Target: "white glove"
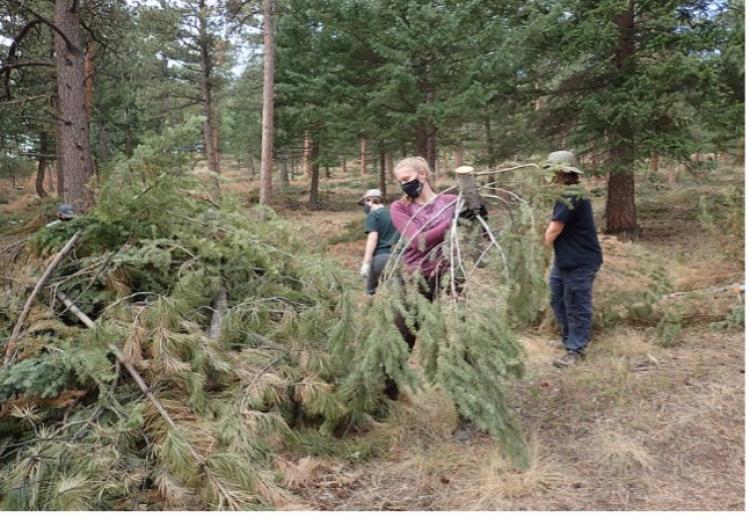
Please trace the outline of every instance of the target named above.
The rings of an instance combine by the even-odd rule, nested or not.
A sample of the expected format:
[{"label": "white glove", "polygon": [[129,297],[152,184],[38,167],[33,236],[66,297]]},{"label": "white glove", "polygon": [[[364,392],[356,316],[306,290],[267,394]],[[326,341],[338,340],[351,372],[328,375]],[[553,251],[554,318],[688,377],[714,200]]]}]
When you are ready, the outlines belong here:
[{"label": "white glove", "polygon": [[369,262],[363,262],[361,267],[360,270],[360,276],[366,279],[369,275],[371,267],[371,263]]}]

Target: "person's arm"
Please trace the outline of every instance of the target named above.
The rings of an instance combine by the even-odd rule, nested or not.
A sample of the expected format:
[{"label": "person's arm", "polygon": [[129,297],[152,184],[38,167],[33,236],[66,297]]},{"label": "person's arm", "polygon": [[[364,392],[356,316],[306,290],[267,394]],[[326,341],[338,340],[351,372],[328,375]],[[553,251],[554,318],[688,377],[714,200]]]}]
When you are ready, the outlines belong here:
[{"label": "person's arm", "polygon": [[408,246],[414,249],[418,249],[422,247],[431,248],[443,241],[445,233],[452,224],[452,218],[453,210],[446,208],[440,217],[444,219],[436,226],[428,230],[422,232],[412,220],[407,208],[400,203],[394,203],[391,207],[391,212],[392,222],[395,228],[408,243]]},{"label": "person's arm", "polygon": [[563,230],[565,225],[561,222],[552,220],[549,224],[545,232],[544,237],[544,242],[545,246],[551,247],[556,239],[560,235]]},{"label": "person's arm", "polygon": [[551,220],[544,234],[544,242],[545,246],[551,247],[562,232],[566,224],[570,221],[573,216],[573,212],[575,209],[576,203],[574,199],[565,199],[556,201],[553,210]]},{"label": "person's arm", "polygon": [[370,272],[373,255],[378,242],[378,232],[374,231],[369,231],[367,239],[365,249],[365,253],[364,257],[363,262],[360,269],[360,274],[363,278],[367,278],[369,276]]},{"label": "person's arm", "polygon": [[375,249],[377,246],[379,233],[375,231],[368,232],[366,243],[364,256],[363,263],[371,263]]}]

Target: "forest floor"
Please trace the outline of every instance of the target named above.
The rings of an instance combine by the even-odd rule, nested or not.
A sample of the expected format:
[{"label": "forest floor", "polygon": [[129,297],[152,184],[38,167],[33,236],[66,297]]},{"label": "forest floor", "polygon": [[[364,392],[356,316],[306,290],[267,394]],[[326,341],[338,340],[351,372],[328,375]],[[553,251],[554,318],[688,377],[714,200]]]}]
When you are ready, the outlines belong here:
[{"label": "forest floor", "polygon": [[[277,460],[287,485],[303,508],[324,510],[744,510],[744,439],[745,339],[742,324],[722,330],[699,319],[682,322],[677,338],[668,348],[659,344],[652,328],[624,323],[597,329],[585,362],[566,370],[557,370],[550,361],[562,351],[548,343],[556,337],[549,323],[524,333],[521,338],[527,355],[527,373],[513,384],[510,397],[525,430],[533,461],[529,469],[522,472],[512,468],[489,437],[479,434],[466,444],[451,440],[457,419],[451,404],[438,390],[404,394],[384,422],[376,422],[370,431],[341,439],[326,448],[315,444],[293,449]],[[681,183],[639,187],[638,196],[641,237],[637,242],[622,242],[612,237],[601,237],[606,259],[597,279],[594,303],[630,286],[617,275],[647,257],[663,264],[674,292],[688,292],[744,283],[744,243],[698,224],[697,194],[727,188],[743,188],[742,169],[734,169],[715,179],[688,177]],[[362,290],[357,273],[364,247],[363,215],[356,203],[359,195],[376,184],[339,172],[321,184],[322,209],[305,209],[305,179],[296,180],[287,192],[279,196],[278,212],[299,222],[300,232],[340,262],[353,288]],[[8,193],[0,207],[1,233],[35,223],[32,179],[20,191]],[[258,189],[255,181],[226,166],[226,189],[245,196]],[[603,197],[594,197],[595,216],[600,225],[603,220]]]}]

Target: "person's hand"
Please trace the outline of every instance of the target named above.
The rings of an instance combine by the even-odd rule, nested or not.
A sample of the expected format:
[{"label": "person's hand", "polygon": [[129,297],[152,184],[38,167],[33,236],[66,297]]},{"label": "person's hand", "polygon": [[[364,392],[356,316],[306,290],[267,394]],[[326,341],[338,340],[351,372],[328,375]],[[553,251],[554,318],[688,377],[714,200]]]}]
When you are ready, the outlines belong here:
[{"label": "person's hand", "polygon": [[371,263],[369,262],[363,262],[361,267],[360,270],[360,276],[366,279],[369,275],[371,267]]},{"label": "person's hand", "polygon": [[472,221],[476,220],[478,214],[480,216],[486,221],[487,220],[488,212],[486,207],[483,203],[479,207],[474,209],[468,208],[465,209],[459,213],[459,217]]}]

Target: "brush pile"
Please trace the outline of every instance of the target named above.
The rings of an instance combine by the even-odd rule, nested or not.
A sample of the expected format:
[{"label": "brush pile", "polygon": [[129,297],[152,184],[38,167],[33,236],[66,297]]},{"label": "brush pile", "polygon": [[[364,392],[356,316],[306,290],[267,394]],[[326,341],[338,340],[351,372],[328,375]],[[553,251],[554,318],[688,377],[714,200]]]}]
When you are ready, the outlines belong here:
[{"label": "brush pile", "polygon": [[[352,310],[335,267],[309,250],[293,228],[262,208],[244,214],[227,203],[218,206],[200,191],[200,184],[183,176],[160,174],[135,185],[129,170],[115,171],[103,189],[98,207],[85,216],[38,230],[27,242],[4,252],[0,302],[0,344],[4,355],[21,309],[48,262],[77,231],[81,238],[39,292],[0,373],[0,505],[7,510],[182,509],[249,509],[283,507],[290,497],[273,479],[273,454],[298,427],[329,433],[358,419],[336,394],[335,381],[347,373]],[[89,329],[75,312],[94,321]],[[66,298],[73,311],[56,300]]]},{"label": "brush pile", "polygon": [[[0,507],[9,510],[251,509],[284,508],[296,504],[294,495],[285,489],[277,468],[280,453],[301,437],[338,435],[364,426],[389,405],[382,392],[386,375],[405,388],[418,389],[426,384],[443,386],[461,414],[496,438],[520,467],[527,463],[523,434],[504,399],[504,381],[523,372],[522,353],[513,329],[538,321],[544,302],[544,262],[532,208],[516,196],[495,214],[492,227],[462,227],[456,219],[444,255],[457,257],[452,278],[462,276],[466,295],[431,304],[418,294],[417,287],[400,283],[394,271],[367,308],[357,307],[341,269],[317,252],[292,225],[261,206],[247,211],[201,188],[206,183],[139,156],[119,164],[101,190],[98,206],[85,216],[38,229],[23,244],[4,248],[0,257],[0,350],[5,360],[0,372]],[[417,369],[409,365],[409,351],[393,320],[399,313],[418,334]],[[36,295],[30,296],[42,273],[74,235],[78,239]],[[484,230],[494,237],[477,237]]]}]

